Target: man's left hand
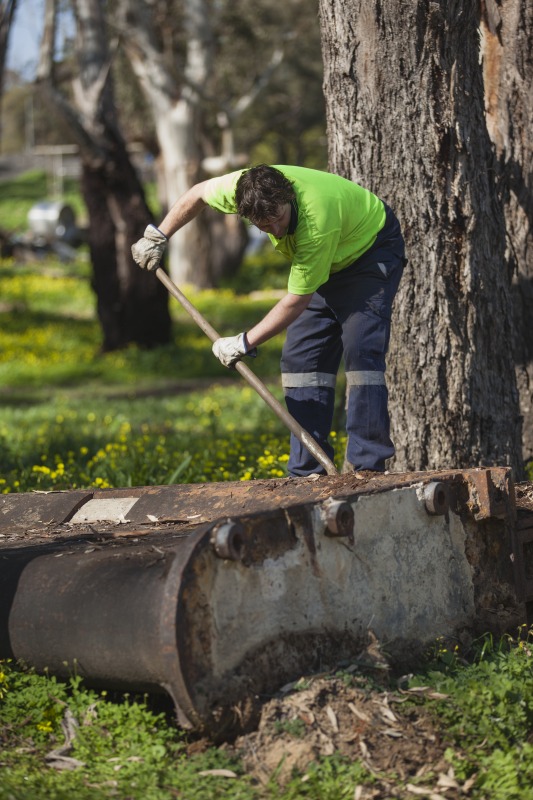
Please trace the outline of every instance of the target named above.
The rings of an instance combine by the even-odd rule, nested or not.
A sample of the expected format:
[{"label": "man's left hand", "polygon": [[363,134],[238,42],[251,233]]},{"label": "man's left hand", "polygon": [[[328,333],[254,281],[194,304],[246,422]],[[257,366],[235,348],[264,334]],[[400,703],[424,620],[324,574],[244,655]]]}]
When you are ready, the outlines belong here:
[{"label": "man's left hand", "polygon": [[212,347],[212,351],[225,367],[231,367],[245,356],[256,357],[258,349],[249,347],[245,332],[232,337],[223,337],[216,340]]}]

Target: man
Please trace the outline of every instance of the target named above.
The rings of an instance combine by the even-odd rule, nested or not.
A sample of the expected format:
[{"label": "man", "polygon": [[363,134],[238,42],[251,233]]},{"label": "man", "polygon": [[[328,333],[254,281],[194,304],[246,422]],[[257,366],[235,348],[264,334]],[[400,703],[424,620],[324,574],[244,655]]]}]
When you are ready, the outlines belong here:
[{"label": "man", "polygon": [[[273,246],[291,261],[287,293],[250,331],[218,339],[213,345],[213,352],[227,368],[247,355],[256,355],[256,347],[287,328],[281,363],[287,409],[332,458],[333,450],[328,440],[333,418],[336,375],[343,355],[347,382],[347,465],[354,470],[385,471],[385,461],[395,453],[389,433],[388,396],[385,380],[385,358],[389,343],[392,305],[405,264],[404,243],[399,224],[393,213],[377,196],[360,186],[337,175],[299,167],[262,165],[198,183],[177,200],[159,227],[148,226],[142,239],[131,247],[134,258],[142,268],[158,268],[168,239],[207,205],[223,213],[237,213],[268,234]],[[291,475],[304,476],[325,471],[293,434],[288,469]]]}]

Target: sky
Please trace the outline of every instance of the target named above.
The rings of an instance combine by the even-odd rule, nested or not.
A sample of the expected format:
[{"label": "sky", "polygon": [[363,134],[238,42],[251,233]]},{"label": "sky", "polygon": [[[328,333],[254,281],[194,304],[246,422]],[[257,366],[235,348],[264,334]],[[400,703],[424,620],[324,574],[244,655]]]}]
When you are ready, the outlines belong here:
[{"label": "sky", "polygon": [[[14,21],[10,33],[6,63],[6,67],[19,73],[28,81],[33,79],[36,70],[44,17],[45,0],[18,0]],[[59,21],[58,37],[60,42],[65,33],[72,32],[72,23],[63,15]]]},{"label": "sky", "polygon": [[22,73],[23,77],[29,80],[33,77],[37,63],[38,53],[44,15],[44,0],[19,0],[9,38],[6,65],[8,69]]}]

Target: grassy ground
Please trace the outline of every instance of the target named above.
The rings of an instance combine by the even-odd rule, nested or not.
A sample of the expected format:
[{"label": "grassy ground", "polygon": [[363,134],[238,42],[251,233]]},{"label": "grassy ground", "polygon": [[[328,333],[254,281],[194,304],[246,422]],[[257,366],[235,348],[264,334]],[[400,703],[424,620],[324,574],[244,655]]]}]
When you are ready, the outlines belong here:
[{"label": "grassy ground", "polygon": [[[431,721],[435,750],[420,751],[416,733],[409,733],[412,755],[401,767],[384,769],[377,750],[371,759],[361,750],[349,758],[339,754],[316,756],[306,767],[284,775],[281,760],[265,781],[258,780],[239,747],[213,747],[177,729],[169,705],[150,697],[132,697],[88,689],[75,675],[67,682],[36,674],[19,664],[0,662],[0,800],[97,800],[111,798],[146,800],[236,798],[290,800],[301,797],[323,800],[414,797],[507,800],[533,797],[533,655],[526,630],[498,643],[487,637],[463,652],[439,641],[418,674],[404,677],[400,695],[397,676],[387,675],[378,682],[363,668],[321,676],[332,691],[319,701],[336,709],[333,682],[340,680],[372,705],[382,697],[399,698],[396,715],[400,732],[414,713]],[[285,430],[257,396],[213,359],[208,341],[173,304],[174,340],[170,345],[148,354],[133,348],[119,354],[98,355],[100,335],[87,279],[88,265],[83,260],[72,266],[45,261],[23,266],[7,261],[0,263],[0,492],[74,488],[80,486],[119,486],[284,476],[289,438]],[[223,332],[260,315],[273,300],[254,300],[225,291],[191,296],[210,321]],[[298,747],[307,734],[301,718],[288,718],[267,729],[270,743],[279,737],[287,748]],[[278,394],[279,339],[262,348],[254,367]],[[28,204],[36,198],[35,181],[20,189],[20,202]],[[294,687],[294,697],[310,680]],[[342,454],[343,441],[339,433],[338,459]],[[394,745],[390,738],[381,755]]]}]

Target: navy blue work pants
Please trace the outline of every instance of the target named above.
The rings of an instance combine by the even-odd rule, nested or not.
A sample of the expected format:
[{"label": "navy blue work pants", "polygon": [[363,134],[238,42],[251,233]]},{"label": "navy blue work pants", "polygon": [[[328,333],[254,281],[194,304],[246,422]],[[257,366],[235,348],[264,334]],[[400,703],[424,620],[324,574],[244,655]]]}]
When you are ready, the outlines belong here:
[{"label": "navy blue work pants", "polygon": [[[288,328],[281,361],[282,380],[287,408],[292,415],[315,439],[329,457],[333,458],[333,449],[328,440],[333,419],[336,377],[343,355],[347,386],[347,459],[354,469],[384,471],[386,460],[394,455],[394,448],[390,435],[387,388],[385,381],[385,357],[389,346],[392,305],[405,264],[403,240],[399,224],[391,210],[387,208],[386,224],[372,248],[350,266],[332,275],[314,294],[308,307]],[[288,471],[295,476],[323,473],[324,469],[292,433]]]}]

